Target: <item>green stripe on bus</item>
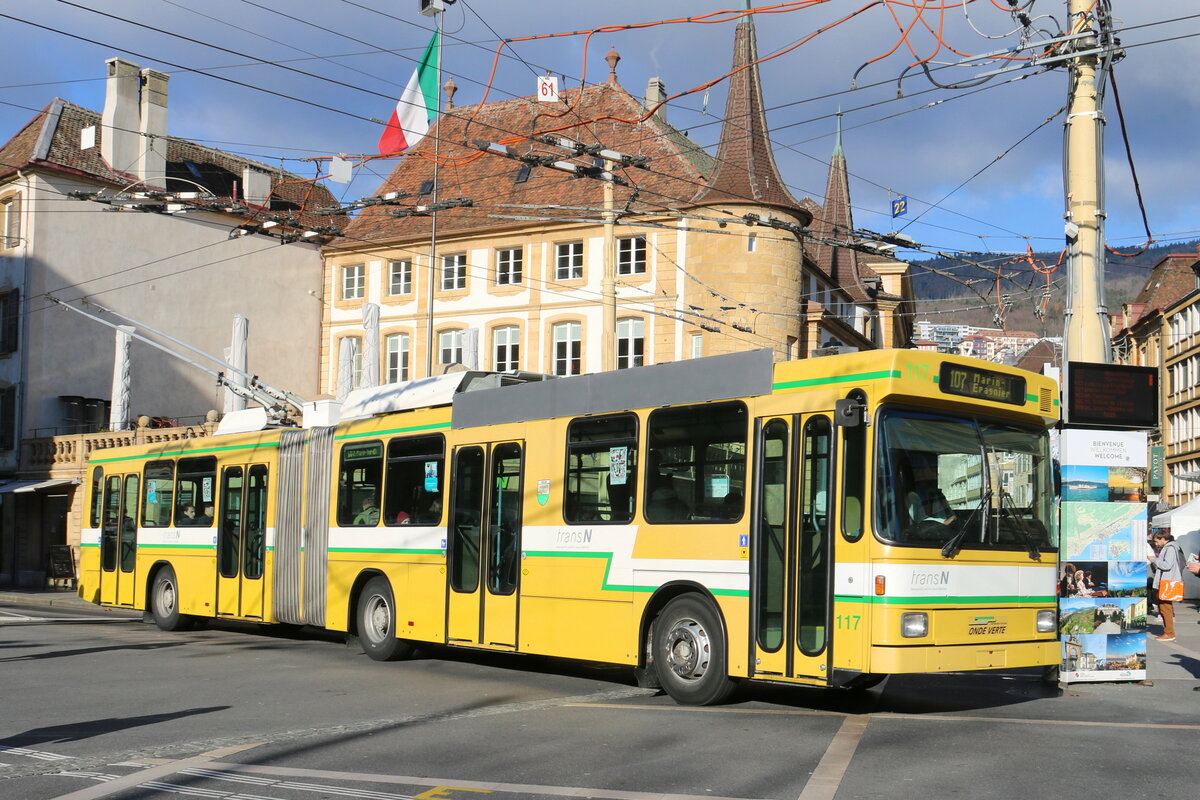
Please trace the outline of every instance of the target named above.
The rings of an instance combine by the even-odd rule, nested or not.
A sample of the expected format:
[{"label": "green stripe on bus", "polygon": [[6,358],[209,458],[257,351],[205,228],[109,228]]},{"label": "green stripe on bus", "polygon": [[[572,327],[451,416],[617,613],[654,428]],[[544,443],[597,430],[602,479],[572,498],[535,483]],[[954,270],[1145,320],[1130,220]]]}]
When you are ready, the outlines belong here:
[{"label": "green stripe on bus", "polygon": [[162,544],[138,543],[137,547],[139,550],[152,549],[199,549],[216,550],[216,544],[205,544],[201,545],[189,544]]},{"label": "green stripe on bus", "polygon": [[328,553],[372,553],[405,554],[444,555],[445,550],[435,549],[397,548],[329,548]]},{"label": "green stripe on bus", "polygon": [[88,460],[92,463],[104,463],[133,460],[152,460],[157,457],[179,455],[186,455],[190,456],[194,454],[240,450],[251,450],[259,448],[275,448],[279,447],[279,442],[260,442],[255,444],[237,445],[191,449],[167,450],[151,455],[146,454],[142,455],[116,457],[108,458],[92,458]]},{"label": "green stripe on bus", "polygon": [[[609,552],[571,552],[549,551],[522,551],[524,557],[573,558],[606,559],[605,571],[601,587],[601,591],[654,592],[658,586],[644,585],[618,585],[609,583],[609,575],[612,565],[613,554]],[[726,589],[720,589],[708,588],[713,595],[723,596],[744,597],[750,596],[748,590]]]},{"label": "green stripe on bus", "polygon": [[884,370],[880,371],[821,378],[792,381],[773,384],[773,391],[796,388],[818,386],[828,384],[835,384],[867,380],[872,380],[884,378],[902,378],[902,373],[898,370]]},{"label": "green stripe on bus", "polygon": [[1042,596],[965,596],[923,597],[835,595],[834,600],[838,602],[890,605],[993,605],[999,603],[1050,604],[1056,603],[1056,597],[1052,595]]},{"label": "green stripe on bus", "polygon": [[401,433],[406,433],[426,430],[447,429],[451,427],[451,422],[443,422],[397,428],[393,429],[338,435],[334,440],[341,440],[357,438],[373,437]]}]

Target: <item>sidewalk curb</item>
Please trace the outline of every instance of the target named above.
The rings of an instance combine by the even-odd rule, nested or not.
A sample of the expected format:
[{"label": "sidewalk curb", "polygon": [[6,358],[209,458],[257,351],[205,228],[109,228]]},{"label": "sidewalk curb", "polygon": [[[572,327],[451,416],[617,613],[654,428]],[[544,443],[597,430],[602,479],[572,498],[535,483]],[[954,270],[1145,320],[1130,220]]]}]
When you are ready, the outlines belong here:
[{"label": "sidewalk curb", "polygon": [[0,603],[9,603],[17,605],[29,605],[48,606],[62,608],[89,609],[100,611],[114,610],[105,608],[85,601],[73,592],[50,593],[44,592],[26,592],[14,591],[10,592],[0,591]]}]

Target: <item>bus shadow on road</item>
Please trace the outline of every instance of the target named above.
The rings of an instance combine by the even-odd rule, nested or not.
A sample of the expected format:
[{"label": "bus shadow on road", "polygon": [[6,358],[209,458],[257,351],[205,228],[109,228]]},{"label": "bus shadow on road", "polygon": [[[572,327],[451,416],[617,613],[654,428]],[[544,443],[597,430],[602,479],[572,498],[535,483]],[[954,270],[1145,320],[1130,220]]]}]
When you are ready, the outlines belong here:
[{"label": "bus shadow on road", "polygon": [[0,739],[0,749],[11,748],[23,748],[35,745],[41,745],[79,741],[85,739],[193,716],[228,710],[230,706],[200,707],[156,714],[127,717],[114,717],[85,721],[34,729],[15,735]]},{"label": "bus shadow on road", "polygon": [[893,675],[877,686],[869,689],[844,689],[753,684],[744,684],[733,699],[735,703],[767,703],[772,705],[849,714],[888,713],[913,714],[935,714],[999,708],[1059,697],[1062,692],[1056,684],[1043,682],[1040,668],[1003,673]]},{"label": "bus shadow on road", "polygon": [[182,646],[184,642],[166,642],[162,643],[150,643],[83,648],[71,650],[54,650],[49,652],[28,654],[18,656],[0,657],[0,663],[12,663],[50,659],[92,655],[97,653],[117,651],[147,651]]}]

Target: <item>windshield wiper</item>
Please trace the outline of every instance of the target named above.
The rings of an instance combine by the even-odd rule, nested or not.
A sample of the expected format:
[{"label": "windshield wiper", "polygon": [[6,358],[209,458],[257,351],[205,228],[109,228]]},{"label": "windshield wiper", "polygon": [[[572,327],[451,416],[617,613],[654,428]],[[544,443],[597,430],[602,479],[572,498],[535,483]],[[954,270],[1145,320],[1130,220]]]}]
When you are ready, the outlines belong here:
[{"label": "windshield wiper", "polygon": [[962,527],[949,539],[945,543],[941,549],[941,555],[945,558],[952,558],[959,550],[972,522],[985,506],[990,504],[990,500],[992,496],[992,491],[990,487],[984,494],[975,508],[971,511]]},{"label": "windshield wiper", "polygon": [[1000,501],[1001,520],[1004,515],[1004,510],[1008,511],[1009,515],[1016,523],[1015,527],[1025,543],[1028,552],[1032,560],[1040,560],[1040,550],[1037,543],[1036,538],[1026,524],[1025,519],[1018,513],[1011,494],[1001,489],[999,497]]}]

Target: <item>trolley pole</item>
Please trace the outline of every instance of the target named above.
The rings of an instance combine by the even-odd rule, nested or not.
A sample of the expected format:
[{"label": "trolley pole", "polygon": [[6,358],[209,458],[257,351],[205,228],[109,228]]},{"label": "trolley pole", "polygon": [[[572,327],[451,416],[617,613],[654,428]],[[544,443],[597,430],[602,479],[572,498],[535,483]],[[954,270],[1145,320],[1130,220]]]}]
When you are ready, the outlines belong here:
[{"label": "trolley pole", "polygon": [[[1066,118],[1065,223],[1069,288],[1065,319],[1063,362],[1112,363],[1104,287],[1104,217],[1102,190],[1103,114],[1101,105],[1102,89],[1096,82],[1104,77],[1097,71],[1099,38],[1092,36],[1075,41],[1074,46],[1081,51],[1094,51],[1074,59],[1068,70],[1069,90],[1068,114]],[[1094,31],[1093,0],[1067,0],[1072,32]]]},{"label": "trolley pole", "polygon": [[[603,307],[602,358],[602,370],[609,371],[616,369],[617,364],[616,343],[616,253],[615,232],[616,220],[614,183],[610,180],[603,183],[605,215],[604,260],[601,288]],[[614,168],[614,161],[604,160],[604,170],[611,174]]]},{"label": "trolley pole", "polygon": [[440,125],[442,113],[441,86],[442,62],[442,41],[441,36],[443,11],[436,12],[437,58],[435,83],[437,100],[434,124],[431,128],[434,134],[433,184],[431,195],[432,203],[427,298],[426,341],[426,377],[433,377],[435,321],[434,315],[435,289],[438,273],[436,264],[437,242],[437,207],[439,191],[439,177]]}]

